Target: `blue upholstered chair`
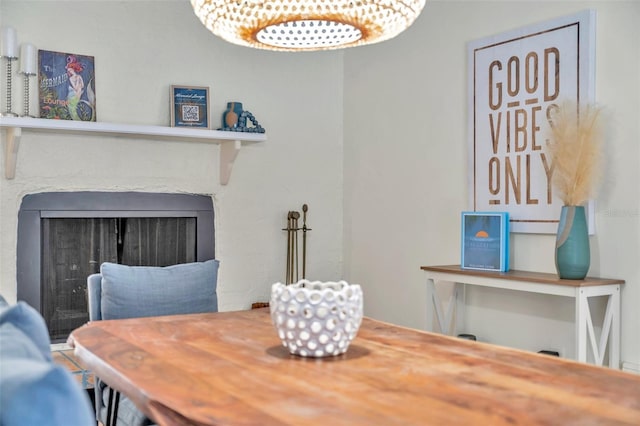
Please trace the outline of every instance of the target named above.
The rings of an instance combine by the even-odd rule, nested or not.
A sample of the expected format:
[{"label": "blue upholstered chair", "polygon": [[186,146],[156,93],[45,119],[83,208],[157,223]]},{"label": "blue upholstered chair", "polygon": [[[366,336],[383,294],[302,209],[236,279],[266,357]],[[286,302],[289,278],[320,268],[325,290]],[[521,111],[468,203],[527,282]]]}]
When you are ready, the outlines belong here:
[{"label": "blue upholstered chair", "polygon": [[71,373],[63,367],[54,363],[52,359],[49,334],[44,319],[36,310],[23,301],[11,306],[0,295],[0,426],[40,426],[44,425],[61,426],[73,425],[88,426],[95,424],[88,395],[73,378]]},{"label": "blue upholstered chair", "polygon": [[[111,263],[103,263],[99,274],[90,275],[87,279],[89,315],[91,321],[209,312],[217,312],[217,276],[219,263],[216,259],[208,261],[175,265],[166,267],[150,267],[128,266]],[[96,419],[106,426],[142,426],[152,424],[135,406],[129,399],[114,392],[102,381],[98,378],[95,389],[95,399]]]}]

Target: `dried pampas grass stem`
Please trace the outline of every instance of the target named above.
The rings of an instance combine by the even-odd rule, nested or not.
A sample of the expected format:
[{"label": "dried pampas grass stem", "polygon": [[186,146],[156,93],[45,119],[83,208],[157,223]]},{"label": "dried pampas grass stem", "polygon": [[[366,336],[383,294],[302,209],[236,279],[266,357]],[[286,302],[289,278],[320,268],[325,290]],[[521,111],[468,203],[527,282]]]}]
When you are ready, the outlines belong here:
[{"label": "dried pampas grass stem", "polygon": [[575,206],[582,205],[595,195],[596,190],[602,175],[602,147],[603,143],[602,124],[602,108],[593,105],[579,106],[575,103],[566,102],[559,107],[551,114],[550,128],[547,149],[552,161],[552,184],[558,195],[565,205]]}]

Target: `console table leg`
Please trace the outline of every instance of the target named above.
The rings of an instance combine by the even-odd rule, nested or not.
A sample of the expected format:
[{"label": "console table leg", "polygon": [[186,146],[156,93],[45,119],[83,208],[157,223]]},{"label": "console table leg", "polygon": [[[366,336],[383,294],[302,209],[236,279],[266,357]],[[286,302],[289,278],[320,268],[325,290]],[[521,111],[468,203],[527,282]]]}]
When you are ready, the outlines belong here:
[{"label": "console table leg", "polygon": [[575,339],[576,343],[576,359],[581,362],[587,362],[587,321],[586,316],[590,314],[588,300],[583,289],[577,289],[577,293],[575,300],[575,318],[576,335]]},{"label": "console table leg", "polygon": [[[587,348],[589,342],[593,355],[595,364],[600,366],[604,365],[604,358],[608,343],[609,351],[609,367],[619,369],[620,345],[620,287],[616,286],[612,288],[590,287],[579,289],[576,299],[576,360],[587,363]],[[589,305],[589,297],[607,296],[607,302],[606,310],[601,326],[600,339],[596,338],[595,331]]]},{"label": "console table leg", "polygon": [[434,315],[432,310],[430,308],[435,306],[436,303],[434,298],[436,293],[435,284],[433,279],[427,278],[427,307],[426,330],[434,333],[434,328],[433,319]]},{"label": "console table leg", "polygon": [[609,306],[611,306],[611,339],[609,345],[609,368],[620,369],[620,330],[621,326],[620,309],[621,300],[620,291],[620,286],[616,286],[609,299],[607,310],[609,310]]},{"label": "console table leg", "polygon": [[[437,291],[435,280],[429,279],[428,287],[430,287],[430,294],[429,301],[430,305],[434,307],[434,312],[429,315],[429,321],[431,321],[431,326],[430,331],[437,332],[444,334],[449,334],[450,325],[449,316],[450,318],[451,302],[448,311],[445,316],[442,310],[442,305],[439,297]],[[434,313],[437,321],[438,329],[437,331],[433,326],[433,313]]]},{"label": "console table leg", "polygon": [[[429,278],[427,281],[428,306],[433,306],[434,312],[428,312],[427,319],[427,326],[429,331],[438,332],[445,334],[451,334],[451,325],[455,322],[457,328],[458,324],[455,316],[460,310],[456,308],[460,303],[460,299],[464,297],[459,293],[463,293],[462,284],[454,283],[453,293],[452,294],[449,301],[446,312],[443,312],[441,300],[438,295],[434,279]],[[434,313],[438,324],[439,329],[437,331],[434,327],[433,321]],[[461,303],[465,303],[463,299]]]},{"label": "console table leg", "polygon": [[464,317],[466,301],[466,287],[464,283],[456,282],[454,290],[454,299],[456,303],[455,320],[455,335],[458,335],[464,329],[460,328],[464,326]]}]

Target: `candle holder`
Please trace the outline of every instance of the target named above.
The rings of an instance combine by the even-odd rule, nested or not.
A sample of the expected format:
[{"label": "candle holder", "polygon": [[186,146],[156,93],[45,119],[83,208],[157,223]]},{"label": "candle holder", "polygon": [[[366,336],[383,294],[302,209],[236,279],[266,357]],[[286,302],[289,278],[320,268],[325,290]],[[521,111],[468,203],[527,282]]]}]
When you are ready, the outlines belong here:
[{"label": "candle holder", "polygon": [[36,47],[29,43],[23,43],[21,46],[20,59],[21,57],[21,65],[19,73],[24,76],[24,88],[23,113],[22,117],[28,117],[35,118],[29,114],[30,98],[30,77],[36,75],[37,52]]},{"label": "candle holder", "polygon": [[12,61],[19,59],[13,56],[3,56],[2,58],[7,61],[7,71],[6,94],[6,111],[0,113],[0,116],[9,117],[7,116],[16,117],[19,115],[12,111]]},{"label": "candle holder", "polygon": [[36,73],[24,72],[20,73],[23,74],[24,82],[24,90],[23,109],[23,113],[22,117],[36,118],[32,115],[30,115],[30,77],[34,76]]}]

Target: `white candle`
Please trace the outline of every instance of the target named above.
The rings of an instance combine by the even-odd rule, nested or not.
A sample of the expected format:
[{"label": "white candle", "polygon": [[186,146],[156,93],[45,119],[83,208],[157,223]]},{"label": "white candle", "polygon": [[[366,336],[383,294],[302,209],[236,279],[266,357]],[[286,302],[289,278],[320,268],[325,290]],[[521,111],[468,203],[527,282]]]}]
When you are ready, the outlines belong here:
[{"label": "white candle", "polygon": [[17,58],[17,39],[16,30],[11,27],[2,27],[1,37],[2,37],[0,48],[0,56],[4,57]]},{"label": "white candle", "polygon": [[31,75],[35,75],[37,71],[36,70],[36,49],[34,45],[27,43],[23,43],[21,46],[21,67],[20,71],[24,74]]}]

